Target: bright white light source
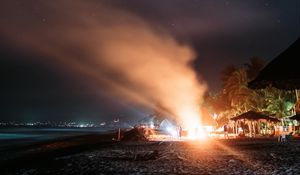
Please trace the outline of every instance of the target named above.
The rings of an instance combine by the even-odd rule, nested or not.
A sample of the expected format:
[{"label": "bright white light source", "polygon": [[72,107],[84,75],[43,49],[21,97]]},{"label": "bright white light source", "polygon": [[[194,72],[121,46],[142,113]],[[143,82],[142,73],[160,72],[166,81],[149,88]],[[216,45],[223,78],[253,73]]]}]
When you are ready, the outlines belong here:
[{"label": "bright white light source", "polygon": [[207,134],[206,132],[202,126],[194,126],[196,127],[192,127],[188,129],[188,138],[191,139],[195,140],[199,139],[203,140],[201,139],[205,139],[207,138]]},{"label": "bright white light source", "polygon": [[173,136],[177,136],[177,133],[175,129],[171,127],[167,127],[166,129],[168,133],[172,135]]},{"label": "bright white light source", "polygon": [[215,131],[214,130],[214,127],[212,126],[204,126],[205,130],[210,133],[211,132]]},{"label": "bright white light source", "polygon": [[102,126],[103,126],[107,123],[103,122],[99,124],[101,125]]},{"label": "bright white light source", "polygon": [[213,119],[217,119],[218,118],[218,114],[214,113],[213,115]]},{"label": "bright white light source", "polygon": [[154,129],[154,124],[152,122],[150,125],[151,130],[152,129]]}]

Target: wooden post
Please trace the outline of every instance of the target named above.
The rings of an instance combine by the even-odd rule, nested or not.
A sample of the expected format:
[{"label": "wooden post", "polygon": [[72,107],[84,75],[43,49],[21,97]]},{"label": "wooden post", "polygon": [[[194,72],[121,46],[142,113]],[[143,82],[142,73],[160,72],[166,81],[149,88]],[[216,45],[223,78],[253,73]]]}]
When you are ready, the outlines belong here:
[{"label": "wooden post", "polygon": [[253,133],[255,134],[253,134],[255,138],[256,134],[256,121],[254,121],[253,124]]},{"label": "wooden post", "polygon": [[120,128],[118,130],[118,136],[117,140],[120,141],[121,137]]},{"label": "wooden post", "polygon": [[258,119],[257,124],[258,134],[261,134],[261,130],[260,125],[261,127],[261,123]]},{"label": "wooden post", "polygon": [[295,105],[294,106],[294,115],[296,115],[296,105],[298,105],[299,98],[298,95],[298,91],[299,90],[295,89],[296,101]]},{"label": "wooden post", "polygon": [[250,133],[250,137],[252,137],[252,122],[250,121],[246,122],[248,123],[249,133]]},{"label": "wooden post", "polygon": [[238,134],[238,121],[236,121],[235,124],[235,132],[236,130],[235,135],[237,138]]}]

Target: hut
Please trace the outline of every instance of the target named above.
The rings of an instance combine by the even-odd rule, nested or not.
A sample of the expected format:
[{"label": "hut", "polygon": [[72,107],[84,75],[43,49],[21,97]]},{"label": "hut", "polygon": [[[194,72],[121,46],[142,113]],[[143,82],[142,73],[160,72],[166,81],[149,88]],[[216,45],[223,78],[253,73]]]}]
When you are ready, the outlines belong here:
[{"label": "hut", "polygon": [[[250,137],[255,137],[256,135],[256,133],[261,133],[261,129],[260,125],[263,121],[264,122],[266,123],[266,127],[270,128],[274,123],[279,122],[281,121],[277,119],[264,114],[259,112],[251,111],[249,111],[237,116],[236,116],[230,119],[233,120],[235,123],[234,130],[237,135],[239,133],[239,129],[241,126],[243,124],[248,126]],[[273,132],[273,130],[268,134],[274,134]]]}]

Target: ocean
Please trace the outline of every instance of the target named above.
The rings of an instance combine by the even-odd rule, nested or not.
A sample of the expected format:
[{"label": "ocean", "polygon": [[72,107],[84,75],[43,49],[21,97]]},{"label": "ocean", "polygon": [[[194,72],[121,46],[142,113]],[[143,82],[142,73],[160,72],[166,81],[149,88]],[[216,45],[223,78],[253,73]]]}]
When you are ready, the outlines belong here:
[{"label": "ocean", "polygon": [[95,133],[106,133],[115,131],[114,129],[110,128],[99,128],[95,127],[91,128],[42,128],[26,127],[22,128],[16,127],[17,128],[12,128],[2,127],[4,128],[0,128],[0,150],[6,149],[7,147],[14,146],[21,146],[44,141],[51,140],[66,138],[70,137],[83,135]]}]

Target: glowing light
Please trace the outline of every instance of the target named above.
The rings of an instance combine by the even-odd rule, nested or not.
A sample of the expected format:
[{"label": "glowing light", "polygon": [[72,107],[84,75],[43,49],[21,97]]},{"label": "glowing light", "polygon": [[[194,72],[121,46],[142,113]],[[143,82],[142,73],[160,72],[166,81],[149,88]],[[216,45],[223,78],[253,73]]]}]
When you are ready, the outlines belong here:
[{"label": "glowing light", "polygon": [[218,114],[214,113],[213,115],[213,119],[217,119],[218,118]]},{"label": "glowing light", "polygon": [[202,140],[207,138],[207,133],[204,128],[200,125],[194,127],[192,127],[188,129],[188,137],[189,139],[198,140],[198,139]]},{"label": "glowing light", "polygon": [[150,124],[150,128],[153,129],[156,127],[154,125],[152,121]]},{"label": "glowing light", "polygon": [[207,133],[208,131],[209,133],[214,131],[214,127],[212,126],[204,126],[204,127]]},{"label": "glowing light", "polygon": [[105,124],[107,123],[103,122],[99,124],[102,126],[107,125]]},{"label": "glowing light", "polygon": [[197,138],[202,139],[206,139],[207,137],[207,132],[202,128],[204,127],[199,127],[198,129]]},{"label": "glowing light", "polygon": [[238,129],[238,132],[243,132],[243,130],[240,126]]},{"label": "glowing light", "polygon": [[181,113],[185,120],[183,122],[184,128],[186,128],[187,132],[187,137],[188,139],[197,140],[202,140],[207,138],[207,133],[205,129],[202,125],[200,119],[201,114],[197,108],[194,108],[191,104],[190,106],[183,109],[186,109],[182,112]]},{"label": "glowing light", "polygon": [[171,127],[167,127],[166,129],[168,133],[172,135],[173,136],[177,136],[177,133],[175,129]]},{"label": "glowing light", "polygon": [[171,130],[171,127],[168,127],[165,129],[169,132],[171,132],[172,128]]}]

